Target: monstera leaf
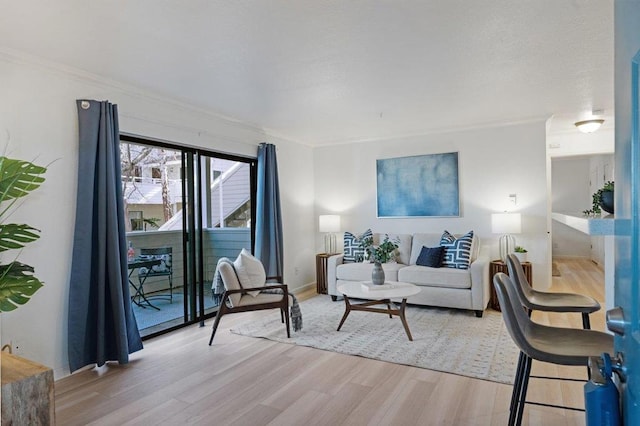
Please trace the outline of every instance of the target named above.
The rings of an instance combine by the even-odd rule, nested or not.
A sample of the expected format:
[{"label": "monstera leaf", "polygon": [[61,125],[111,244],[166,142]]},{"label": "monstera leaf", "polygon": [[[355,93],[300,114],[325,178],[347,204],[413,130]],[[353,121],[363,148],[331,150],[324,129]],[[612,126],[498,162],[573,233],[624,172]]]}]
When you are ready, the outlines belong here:
[{"label": "monstera leaf", "polygon": [[38,187],[44,182],[44,178],[40,176],[46,172],[46,168],[35,165],[27,161],[12,159],[2,156],[0,159],[0,202],[25,196]]},{"label": "monstera leaf", "polygon": [[36,229],[26,224],[17,225],[19,224],[7,224],[5,225],[0,225],[0,252],[13,249],[23,248],[27,243],[32,242],[38,239],[40,236],[33,231],[40,232]]},{"label": "monstera leaf", "polygon": [[[41,175],[46,172],[46,168],[35,165],[27,161],[12,159],[0,155],[0,202],[5,204],[0,209],[0,252],[5,252],[9,250],[21,249],[39,238],[38,230],[29,225],[24,224],[2,223],[2,219],[13,211],[11,208],[18,199],[27,195],[32,191],[38,188],[45,180]],[[33,294],[44,284],[33,275],[34,267],[18,262],[14,260],[10,263],[0,263],[0,312],[11,311],[28,302]]]},{"label": "monstera leaf", "polygon": [[28,265],[16,261],[6,265],[0,265],[0,312],[5,312],[14,310],[20,305],[27,303],[30,298],[38,289],[42,287],[42,283],[33,275],[34,268]]}]

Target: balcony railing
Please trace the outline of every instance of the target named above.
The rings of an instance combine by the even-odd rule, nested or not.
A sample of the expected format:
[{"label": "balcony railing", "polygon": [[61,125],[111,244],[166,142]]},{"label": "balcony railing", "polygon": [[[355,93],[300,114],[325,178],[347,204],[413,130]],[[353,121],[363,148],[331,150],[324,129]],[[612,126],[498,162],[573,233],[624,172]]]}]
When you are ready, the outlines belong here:
[{"label": "balcony railing", "polygon": [[[251,248],[251,237],[250,228],[214,228],[204,230],[203,235],[205,288],[210,288],[217,262],[222,257],[228,257],[234,260],[242,248]],[[174,289],[184,286],[183,237],[182,229],[171,231],[143,231],[127,233],[127,241],[131,241],[137,257],[141,248],[172,247],[172,255],[173,283]],[[166,277],[150,277],[144,284],[146,293],[158,292],[168,290],[168,281]],[[132,279],[138,279],[133,274]]]}]

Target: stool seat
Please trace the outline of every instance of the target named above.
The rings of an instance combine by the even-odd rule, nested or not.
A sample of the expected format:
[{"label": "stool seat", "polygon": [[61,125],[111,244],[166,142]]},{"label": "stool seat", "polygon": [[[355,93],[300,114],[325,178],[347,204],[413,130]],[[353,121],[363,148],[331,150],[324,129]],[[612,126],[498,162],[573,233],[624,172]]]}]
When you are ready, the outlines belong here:
[{"label": "stool seat", "polygon": [[537,291],[533,289],[531,293],[528,297],[529,309],[552,312],[567,312],[590,313],[598,311],[601,307],[598,301],[588,296],[574,293],[554,293]]},{"label": "stool seat", "polygon": [[591,297],[584,295],[573,293],[562,293],[544,292],[533,289],[527,279],[523,268],[518,258],[513,254],[509,254],[506,259],[509,274],[515,285],[515,289],[520,299],[523,306],[529,310],[529,313],[534,310],[550,312],[566,312],[581,313],[583,325],[583,329],[590,329],[590,324],[589,314],[598,311],[601,307],[599,302]]},{"label": "stool seat", "polygon": [[579,366],[588,366],[589,357],[599,357],[604,353],[613,354],[613,336],[607,333],[586,329],[552,327],[539,324],[532,321],[523,307],[525,301],[520,298],[519,285],[515,283],[505,273],[496,273],[493,278],[493,282],[500,304],[504,321],[509,334],[520,350],[520,354],[510,406],[509,425],[521,425],[525,403],[575,410],[582,409],[526,401],[526,397],[532,362],[536,360],[560,365]]},{"label": "stool seat", "polygon": [[589,356],[598,356],[605,352],[611,353],[613,349],[613,335],[597,331],[580,329],[552,327],[546,326],[531,322],[525,329],[523,351],[532,358],[540,361],[564,365],[574,365],[587,366]]}]

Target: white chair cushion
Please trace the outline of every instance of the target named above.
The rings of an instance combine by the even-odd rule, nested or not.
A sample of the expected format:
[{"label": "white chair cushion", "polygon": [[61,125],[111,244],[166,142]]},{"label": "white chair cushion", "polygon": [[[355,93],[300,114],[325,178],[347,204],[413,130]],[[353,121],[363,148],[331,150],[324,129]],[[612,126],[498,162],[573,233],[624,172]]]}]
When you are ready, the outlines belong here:
[{"label": "white chair cushion", "polygon": [[[250,252],[243,248],[234,263],[237,275],[242,288],[252,288],[265,286],[266,280],[266,273],[260,260],[253,256]],[[248,292],[251,296],[255,297],[259,294],[259,290]]]},{"label": "white chair cushion", "polygon": [[[239,306],[243,306],[259,304],[277,302],[282,301],[283,296],[280,294],[260,293],[255,297],[247,295],[242,296],[238,305]],[[292,299],[293,298],[289,297],[289,303],[292,304]]]},{"label": "white chair cushion", "polygon": [[[217,266],[226,290],[237,290],[242,288],[232,265],[228,263],[222,259],[218,262]],[[232,307],[237,306],[240,301],[241,295],[240,293],[230,295],[229,299]]]}]

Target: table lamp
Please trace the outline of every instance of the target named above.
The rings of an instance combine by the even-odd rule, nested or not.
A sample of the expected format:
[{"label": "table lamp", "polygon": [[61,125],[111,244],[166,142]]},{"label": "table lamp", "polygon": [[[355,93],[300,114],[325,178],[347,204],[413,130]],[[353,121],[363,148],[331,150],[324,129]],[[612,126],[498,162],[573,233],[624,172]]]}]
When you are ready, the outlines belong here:
[{"label": "table lamp", "polygon": [[515,239],[512,234],[517,234],[521,233],[521,213],[506,213],[495,213],[491,215],[492,223],[492,232],[496,234],[502,234],[499,240],[499,248],[500,258],[504,263],[508,254],[512,253],[515,247]]},{"label": "table lamp", "polygon": [[330,254],[336,253],[336,238],[335,233],[340,231],[340,215],[319,215],[319,230],[321,233],[325,233],[324,238],[324,245],[325,253]]}]

